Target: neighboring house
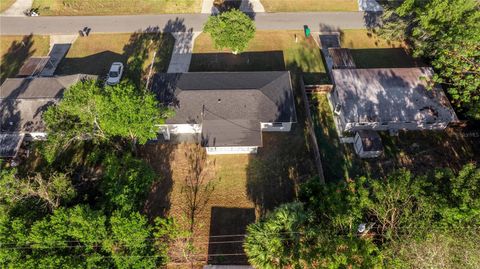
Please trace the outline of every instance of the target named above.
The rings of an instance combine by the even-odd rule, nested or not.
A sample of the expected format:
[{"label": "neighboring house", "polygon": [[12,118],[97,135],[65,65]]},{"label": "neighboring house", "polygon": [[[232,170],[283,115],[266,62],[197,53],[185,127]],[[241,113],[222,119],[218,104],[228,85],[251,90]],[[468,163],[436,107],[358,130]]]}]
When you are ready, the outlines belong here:
[{"label": "neighboring house", "polygon": [[445,129],[449,123],[458,119],[442,89],[436,86],[432,88],[427,86],[433,75],[432,68],[422,67],[414,68],[397,68],[363,69],[348,68],[342,69],[333,69],[331,73],[334,83],[334,89],[330,94],[330,98],[333,108],[337,125],[341,132],[352,132],[360,130],[408,130]]},{"label": "neighboring house", "polygon": [[71,85],[83,79],[85,75],[74,75],[51,77],[13,78],[8,78],[0,87],[0,157],[14,157],[23,139],[44,139],[46,136],[45,126],[42,119],[42,114],[49,106],[58,102],[63,97],[63,91]]},{"label": "neighboring house", "polygon": [[175,110],[175,116],[166,120],[166,124],[160,126],[160,130],[166,140],[170,139],[171,134],[197,134],[198,140],[206,149],[208,154],[241,154],[256,153],[258,148],[262,146],[262,131],[283,132],[290,131],[292,124],[297,121],[292,86],[289,72],[281,72],[223,72],[168,74],[156,74],[153,80],[152,90],[157,94],[159,101]]}]

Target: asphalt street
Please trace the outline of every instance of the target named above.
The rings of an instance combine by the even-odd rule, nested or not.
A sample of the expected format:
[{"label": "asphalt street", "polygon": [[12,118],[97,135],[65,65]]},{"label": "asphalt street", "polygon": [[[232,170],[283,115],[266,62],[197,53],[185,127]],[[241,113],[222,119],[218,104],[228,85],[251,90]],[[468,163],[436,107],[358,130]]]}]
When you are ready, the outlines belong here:
[{"label": "asphalt street", "polygon": [[[47,34],[74,34],[85,27],[91,28],[93,33],[127,33],[146,30],[155,31],[173,32],[192,31],[202,31],[203,26],[209,15],[207,14],[165,14],[161,15],[112,16],[94,16],[22,17],[16,17],[0,16],[0,34],[4,35]],[[359,29],[367,27],[375,17],[373,13],[355,12],[303,12],[301,13],[257,13],[252,15],[256,23],[257,29],[262,30],[284,30],[303,29],[304,25],[308,25],[313,32],[323,32],[334,31],[338,29]]]}]

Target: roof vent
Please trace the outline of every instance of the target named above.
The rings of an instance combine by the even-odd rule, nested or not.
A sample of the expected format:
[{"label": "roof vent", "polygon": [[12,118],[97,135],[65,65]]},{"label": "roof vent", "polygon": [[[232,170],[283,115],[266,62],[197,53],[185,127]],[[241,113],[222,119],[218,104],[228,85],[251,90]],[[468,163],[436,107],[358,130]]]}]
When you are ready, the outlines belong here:
[{"label": "roof vent", "polygon": [[219,103],[221,103],[221,99],[219,97],[218,102]]}]

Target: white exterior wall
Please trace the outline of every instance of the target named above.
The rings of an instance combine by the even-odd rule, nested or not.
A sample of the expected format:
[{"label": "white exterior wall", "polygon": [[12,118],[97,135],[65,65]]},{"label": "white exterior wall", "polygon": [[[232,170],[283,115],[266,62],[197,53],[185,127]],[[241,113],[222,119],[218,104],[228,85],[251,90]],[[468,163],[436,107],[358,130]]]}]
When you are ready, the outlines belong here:
[{"label": "white exterior wall", "polygon": [[260,123],[261,125],[261,129],[262,131],[271,132],[289,132],[291,129],[292,123],[290,122],[282,122],[282,125],[280,126],[274,126],[274,124],[269,122],[265,123]]},{"label": "white exterior wall", "polygon": [[387,131],[391,129],[396,130],[443,130],[448,126],[448,122],[438,122],[430,124],[423,122],[389,122],[385,124],[378,122],[373,122],[369,123],[346,123],[344,131],[349,131],[351,132],[361,130],[370,130],[383,131]]},{"label": "white exterior wall", "polygon": [[379,157],[382,153],[382,151],[367,151],[369,152],[364,151],[361,139],[358,133],[355,135],[354,142],[354,147],[355,151],[359,157],[364,158],[374,158]]},{"label": "white exterior wall", "polygon": [[200,124],[169,124],[167,125],[170,133],[173,134],[184,134],[182,133],[192,134],[201,133],[202,125]]},{"label": "white exterior wall", "polygon": [[45,140],[47,137],[47,133],[45,132],[33,132],[29,133],[25,133],[25,136],[26,140],[30,141],[35,140]]},{"label": "white exterior wall", "polygon": [[206,147],[206,151],[208,155],[213,155],[232,154],[256,154],[257,152],[258,147],[254,146],[255,147]]}]

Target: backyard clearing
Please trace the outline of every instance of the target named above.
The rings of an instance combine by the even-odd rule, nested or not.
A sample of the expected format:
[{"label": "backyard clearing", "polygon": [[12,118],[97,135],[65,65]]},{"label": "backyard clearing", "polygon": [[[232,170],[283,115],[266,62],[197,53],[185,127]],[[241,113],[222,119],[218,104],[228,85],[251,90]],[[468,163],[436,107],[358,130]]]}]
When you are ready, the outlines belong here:
[{"label": "backyard clearing", "polygon": [[[257,155],[225,155],[207,156],[205,170],[209,171],[210,176],[208,181],[213,187],[213,192],[200,192],[199,196],[205,203],[195,220],[194,236],[197,249],[196,254],[196,260],[204,262],[208,259],[215,264],[246,264],[245,255],[222,256],[221,254],[243,253],[242,244],[246,226],[254,221],[279,204],[290,201],[295,198],[299,183],[311,177],[314,170],[310,155],[306,147],[304,137],[300,135],[304,131],[296,128],[290,133],[263,133],[263,139],[264,147],[260,148]],[[190,223],[187,217],[188,209],[185,187],[185,179],[188,174],[189,160],[187,156],[194,144],[185,144],[154,143],[143,146],[140,150],[140,156],[149,162],[163,179],[159,185],[153,187],[145,206],[145,212],[152,218],[165,215],[173,216],[183,229],[188,229]],[[181,257],[176,257],[177,262],[181,262]]]},{"label": "backyard clearing", "polygon": [[466,163],[480,161],[480,149],[478,128],[464,127],[450,127],[443,131],[401,131],[398,136],[391,136],[386,132],[380,132],[384,148],[384,153],[381,157],[372,159],[362,159],[357,157],[351,144],[340,144],[333,120],[333,115],[329,106],[326,94],[317,94],[311,97],[311,109],[322,160],[329,160],[323,162],[326,179],[332,181],[356,177],[362,175],[369,175],[377,177],[386,175],[394,169],[405,168],[409,169],[415,174],[420,174],[438,167],[453,168],[456,172]]},{"label": "backyard clearing", "polygon": [[420,59],[414,59],[409,53],[406,44],[396,41],[389,41],[368,30],[350,29],[352,30],[340,30],[340,37],[341,47],[350,49],[355,62],[358,68],[384,68],[407,67],[426,66]]},{"label": "backyard clearing", "polygon": [[36,35],[22,36],[8,36],[2,35],[0,38],[0,84],[7,78],[16,76],[24,62],[31,56],[46,56],[49,51],[49,36],[40,36]]},{"label": "backyard clearing", "polygon": [[137,0],[133,1],[123,0],[117,1],[119,0],[34,0],[33,4],[33,8],[38,8],[40,16],[55,16],[106,15],[124,15],[174,13],[196,13],[200,12],[201,6],[201,0]]},{"label": "backyard clearing", "polygon": [[15,1],[16,0],[1,0],[0,3],[0,13],[8,9]]},{"label": "backyard clearing", "polygon": [[189,72],[202,71],[274,71],[289,70],[295,72],[314,73],[322,76],[326,76],[325,69],[320,50],[319,49],[313,38],[306,38],[302,31],[257,31],[254,38],[250,43],[245,52],[237,55],[232,54],[228,49],[220,50],[216,49],[209,34],[203,33],[196,39]]},{"label": "backyard clearing", "polygon": [[56,74],[78,74],[76,73],[90,74],[102,76],[106,74],[110,66],[114,62],[124,62],[127,75],[133,79],[138,79],[143,77],[152,61],[153,53],[156,49],[157,52],[153,71],[165,72],[168,67],[174,42],[173,37],[169,34],[161,34],[141,33],[129,34],[93,34],[86,37],[80,37],[76,39],[65,58],[61,62]]},{"label": "backyard clearing", "polygon": [[260,0],[267,12],[294,12],[307,11],[311,12],[320,11],[358,11],[358,2],[355,0],[291,0]]}]

